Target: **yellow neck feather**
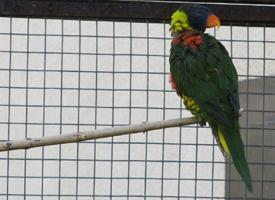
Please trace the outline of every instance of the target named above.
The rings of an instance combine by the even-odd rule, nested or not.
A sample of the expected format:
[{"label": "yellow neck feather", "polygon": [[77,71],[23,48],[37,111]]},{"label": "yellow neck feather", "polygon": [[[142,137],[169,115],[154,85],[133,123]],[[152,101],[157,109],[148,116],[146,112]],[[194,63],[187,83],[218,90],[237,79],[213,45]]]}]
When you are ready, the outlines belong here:
[{"label": "yellow neck feather", "polygon": [[186,13],[182,11],[178,10],[176,11],[172,14],[171,21],[170,31],[173,33],[177,32],[181,32],[185,30],[193,30],[191,26],[189,24],[188,17]]}]

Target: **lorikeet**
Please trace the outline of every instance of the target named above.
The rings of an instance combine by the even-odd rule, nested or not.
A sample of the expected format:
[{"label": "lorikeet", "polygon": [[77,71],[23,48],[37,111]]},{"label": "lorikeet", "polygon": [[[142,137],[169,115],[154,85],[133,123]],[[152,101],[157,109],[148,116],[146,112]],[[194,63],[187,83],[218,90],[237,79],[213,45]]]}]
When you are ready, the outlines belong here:
[{"label": "lorikeet", "polygon": [[196,5],[185,7],[180,8],[172,14],[170,31],[173,37],[171,44],[170,60],[170,80],[172,87],[182,99],[187,109],[200,120],[208,122],[219,146],[223,153],[231,157],[237,170],[245,183],[248,190],[252,192],[251,176],[245,156],[244,149],[240,134],[239,117],[239,110],[238,79],[236,70],[232,61],[227,51],[223,45],[212,36],[204,33],[205,29],[211,27],[220,26],[220,20],[208,7]]}]

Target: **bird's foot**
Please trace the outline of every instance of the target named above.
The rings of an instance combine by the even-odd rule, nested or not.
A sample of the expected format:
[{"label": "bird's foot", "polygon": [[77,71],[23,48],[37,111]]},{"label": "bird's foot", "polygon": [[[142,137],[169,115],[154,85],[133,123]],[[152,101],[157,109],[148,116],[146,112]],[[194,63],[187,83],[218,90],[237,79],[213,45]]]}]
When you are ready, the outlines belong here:
[{"label": "bird's foot", "polygon": [[243,112],[246,110],[244,108],[240,108],[239,111],[239,117],[241,117]]},{"label": "bird's foot", "polygon": [[198,117],[200,127],[202,127],[206,126],[206,121],[203,119],[199,117],[199,119]]}]

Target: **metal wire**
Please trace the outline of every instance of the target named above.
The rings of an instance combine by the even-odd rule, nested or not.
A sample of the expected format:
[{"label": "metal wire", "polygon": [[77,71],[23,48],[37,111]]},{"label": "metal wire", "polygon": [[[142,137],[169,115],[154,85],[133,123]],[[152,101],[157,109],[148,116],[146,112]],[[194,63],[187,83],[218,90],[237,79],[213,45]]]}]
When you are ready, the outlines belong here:
[{"label": "metal wire", "polygon": [[[53,147],[43,147],[32,150],[9,152],[0,154],[0,185],[0,199],[118,199],[237,199],[241,198],[252,199],[272,199],[273,192],[267,189],[275,185],[274,176],[268,169],[275,166],[269,151],[274,150],[275,146],[271,140],[274,129],[273,125],[262,123],[269,117],[274,117],[275,111],[267,101],[275,95],[275,91],[267,87],[274,79],[274,68],[270,67],[275,58],[270,49],[275,42],[271,37],[266,37],[275,30],[263,26],[255,35],[254,27],[246,27],[227,26],[212,32],[228,49],[239,72],[239,77],[242,81],[240,89],[241,102],[246,110],[241,129],[243,133],[248,159],[253,173],[260,172],[252,178],[256,193],[250,194],[245,191],[242,182],[236,173],[231,161],[223,158],[212,136],[209,127],[188,126],[129,136],[124,136],[69,145],[60,145]],[[0,140],[19,139],[27,137],[46,136],[53,132],[60,134],[94,128],[96,129],[148,121],[190,116],[175,93],[170,88],[168,78],[170,37],[167,23],[106,22],[102,21],[7,18],[0,18],[0,42],[4,44],[0,46],[0,89],[1,95]],[[253,141],[254,131],[261,142]],[[262,85],[256,86],[254,80],[262,80]],[[263,103],[256,107],[255,98]],[[260,158],[252,156],[260,151]],[[260,49],[255,53],[254,46]]]}]

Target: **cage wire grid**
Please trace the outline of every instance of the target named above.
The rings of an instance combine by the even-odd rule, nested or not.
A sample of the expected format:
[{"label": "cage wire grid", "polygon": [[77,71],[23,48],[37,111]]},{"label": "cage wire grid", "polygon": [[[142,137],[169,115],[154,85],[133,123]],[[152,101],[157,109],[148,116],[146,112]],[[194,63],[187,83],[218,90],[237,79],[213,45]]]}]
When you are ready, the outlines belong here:
[{"label": "cage wire grid", "polygon": [[[274,146],[272,142],[274,129],[272,121],[275,111],[273,105],[275,92],[274,88],[265,86],[274,83],[274,65],[275,54],[271,51],[275,48],[274,28],[256,27],[247,27],[223,26],[217,31],[211,29],[210,33],[216,36],[227,48],[238,70],[240,82],[240,92],[241,104],[246,110],[241,120],[242,129],[249,163],[253,176],[253,183],[256,191],[253,195],[245,192],[242,182],[228,160],[224,159],[208,127],[200,127],[194,125],[155,131],[128,136],[122,136],[78,143],[0,153],[0,199],[164,199],[238,199],[244,197],[248,199],[272,199],[274,185],[274,157],[272,153]],[[175,93],[171,90],[168,78],[169,72],[169,56],[170,40],[169,25],[165,23],[148,23],[51,19],[9,18],[0,18],[0,90],[1,94],[0,105],[1,141],[53,135],[92,129],[98,129],[115,126],[190,116]],[[254,80],[260,82],[260,86],[255,85]],[[240,188],[241,192],[233,192],[236,188]]]}]

